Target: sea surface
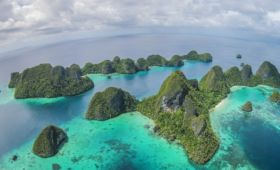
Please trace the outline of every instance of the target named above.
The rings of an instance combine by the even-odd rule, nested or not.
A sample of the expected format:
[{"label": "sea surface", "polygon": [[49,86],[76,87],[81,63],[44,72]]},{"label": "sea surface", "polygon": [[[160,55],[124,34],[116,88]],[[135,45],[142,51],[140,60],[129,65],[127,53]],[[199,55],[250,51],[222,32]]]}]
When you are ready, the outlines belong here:
[{"label": "sea surface", "polygon": [[[111,86],[120,87],[134,95],[140,100],[156,94],[165,78],[175,70],[182,70],[189,79],[195,78],[200,79],[213,65],[218,64],[225,69],[231,66],[239,66],[242,62],[251,64],[255,70],[264,60],[269,60],[280,68],[280,49],[277,43],[209,36],[176,34],[138,34],[140,35],[116,36],[101,38],[83,39],[44,46],[28,48],[1,54],[0,56],[0,169],[27,169],[52,169],[52,164],[58,164],[64,169],[175,169],[277,169],[280,165],[279,147],[280,143],[280,106],[269,102],[268,97],[275,89],[265,86],[260,86],[252,88],[244,87],[233,87],[230,95],[211,111],[211,123],[213,128],[220,140],[221,145],[214,158],[205,165],[199,166],[188,160],[188,156],[181,147],[173,143],[169,143],[164,139],[152,133],[153,121],[137,112],[127,113],[113,119],[101,122],[97,121],[88,121],[83,117],[92,96],[97,92]],[[105,75],[88,75],[95,82],[95,88],[81,95],[73,97],[64,97],[49,99],[36,99],[14,100],[13,95],[13,90],[7,88],[10,73],[14,71],[21,71],[27,67],[36,65],[40,63],[49,62],[55,65],[60,64],[66,66],[75,63],[82,65],[88,61],[97,62],[111,58],[116,55],[133,58],[145,57],[151,54],[160,54],[168,58],[174,54],[184,54],[195,48],[200,52],[211,52],[214,57],[214,63],[206,63],[186,61],[184,66],[180,68],[154,67],[148,72],[143,71],[132,75],[113,74],[110,79]],[[42,128],[50,124],[53,124],[64,128],[69,136],[69,141],[55,157],[44,159],[36,157],[31,153],[32,143]],[[240,106],[247,100],[253,101],[254,110],[251,114],[246,114],[240,110]],[[237,53],[241,53],[244,57],[240,60],[235,58]],[[14,162],[11,159],[13,155],[18,155],[18,160]]]}]

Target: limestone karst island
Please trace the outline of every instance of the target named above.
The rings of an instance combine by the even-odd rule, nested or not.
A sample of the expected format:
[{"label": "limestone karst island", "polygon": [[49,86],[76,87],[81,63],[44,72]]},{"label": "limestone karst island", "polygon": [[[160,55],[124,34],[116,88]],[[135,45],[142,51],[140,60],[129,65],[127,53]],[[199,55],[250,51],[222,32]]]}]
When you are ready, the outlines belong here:
[{"label": "limestone karst island", "polygon": [[74,0],[68,1],[24,0],[1,0],[0,6],[0,170],[277,170],[280,166],[280,33],[280,7],[276,2],[264,1],[200,1],[196,0],[170,1],[102,1]]}]

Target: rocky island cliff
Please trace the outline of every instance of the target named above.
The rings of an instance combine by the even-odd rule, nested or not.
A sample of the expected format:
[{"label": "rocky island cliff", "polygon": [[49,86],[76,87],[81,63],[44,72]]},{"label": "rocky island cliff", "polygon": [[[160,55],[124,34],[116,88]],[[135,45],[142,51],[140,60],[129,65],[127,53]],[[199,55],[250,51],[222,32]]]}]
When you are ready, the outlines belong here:
[{"label": "rocky island cliff", "polygon": [[34,98],[43,97],[47,98],[63,96],[71,96],[80,94],[94,87],[93,82],[87,77],[82,76],[82,72],[79,66],[74,64],[69,67],[65,68],[61,66],[57,66],[53,67],[52,65],[48,64],[41,64],[31,68],[25,69],[22,73],[16,72],[11,74],[11,79],[9,84],[9,88],[15,88],[15,95],[14,93],[15,98]]},{"label": "rocky island cliff", "polygon": [[135,97],[131,95],[127,92],[121,89],[113,87],[109,87],[102,92],[97,92],[92,98],[87,111],[86,114],[86,118],[90,120],[94,119],[95,120],[105,120],[116,117],[117,116],[123,113],[134,111],[136,107],[137,101]]},{"label": "rocky island cliff", "polygon": [[44,158],[50,157],[54,156],[68,139],[67,134],[61,129],[55,126],[51,125],[43,129],[36,139],[33,145],[32,152],[38,156]]}]

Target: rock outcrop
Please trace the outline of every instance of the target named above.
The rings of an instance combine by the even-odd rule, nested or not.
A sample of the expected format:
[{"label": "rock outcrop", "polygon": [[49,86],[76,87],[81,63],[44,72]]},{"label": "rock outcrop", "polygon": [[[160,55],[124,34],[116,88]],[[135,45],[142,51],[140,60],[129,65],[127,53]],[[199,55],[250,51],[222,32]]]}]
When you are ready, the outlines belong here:
[{"label": "rock outcrop", "polygon": [[270,101],[276,103],[280,104],[280,93],[275,91],[275,93],[274,91],[270,97],[269,96]]},{"label": "rock outcrop", "polygon": [[242,110],[246,112],[252,112],[253,109],[252,104],[249,100],[248,102],[247,102],[242,106]]},{"label": "rock outcrop", "polygon": [[86,118],[90,120],[94,119],[95,120],[106,120],[117,116],[123,113],[134,111],[137,103],[137,100],[127,92],[121,89],[113,87],[108,88],[102,92],[97,92],[92,99],[89,105],[88,109],[86,113]]},{"label": "rock outcrop", "polygon": [[158,94],[158,99],[160,103],[160,107],[164,110],[162,111],[174,111],[179,108],[183,104],[185,96],[187,95],[190,88],[189,87],[187,83],[187,80],[183,73],[181,71],[177,71],[173,73],[163,82],[163,83],[160,89],[159,96]]},{"label": "rock outcrop", "polygon": [[36,139],[33,145],[33,150],[32,148],[33,153],[40,157],[45,158],[54,156],[68,139],[67,134],[61,129],[57,127],[51,125],[43,129],[42,131]]}]

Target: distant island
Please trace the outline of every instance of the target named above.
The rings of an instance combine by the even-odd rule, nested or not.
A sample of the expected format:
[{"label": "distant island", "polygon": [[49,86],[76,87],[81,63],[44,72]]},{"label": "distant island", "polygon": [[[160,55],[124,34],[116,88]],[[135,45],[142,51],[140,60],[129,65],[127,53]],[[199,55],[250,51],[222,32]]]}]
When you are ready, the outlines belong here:
[{"label": "distant island", "polygon": [[86,63],[82,70],[78,65],[74,64],[69,67],[65,68],[61,66],[56,66],[54,67],[50,64],[41,64],[34,67],[25,69],[22,73],[17,72],[11,73],[11,78],[9,84],[9,88],[15,88],[15,92],[14,96],[18,99],[31,98],[48,98],[64,96],[71,96],[78,95],[93,88],[95,83],[85,75],[98,73],[105,74],[117,73],[124,74],[131,74],[135,73],[139,71],[148,71],[150,67],[154,66],[175,67],[179,67],[184,65],[184,60],[195,60],[205,62],[212,62],[212,57],[210,53],[199,54],[195,51],[191,51],[186,55],[178,56],[180,55],[175,55],[169,60],[159,55],[151,55],[146,58],[148,59],[139,58],[135,64],[134,60],[128,58],[122,59],[119,57],[114,57],[113,61],[107,60],[103,61],[98,64]]},{"label": "distant island", "polygon": [[113,61],[107,60],[101,62],[97,64],[87,63],[85,65],[82,69],[84,75],[89,74],[101,73],[104,74],[116,73],[127,74],[131,74],[135,73],[139,71],[145,71],[150,69],[148,68],[153,66],[172,67],[179,67],[184,65],[184,60],[194,60],[204,62],[212,62],[212,55],[209,53],[199,54],[195,51],[194,50],[187,53],[189,54],[183,55],[176,55],[172,56],[170,60],[165,59],[163,56],[159,55],[151,55],[146,58],[139,58],[136,62],[133,60],[128,58],[126,59],[121,59],[118,56],[114,57]]}]

